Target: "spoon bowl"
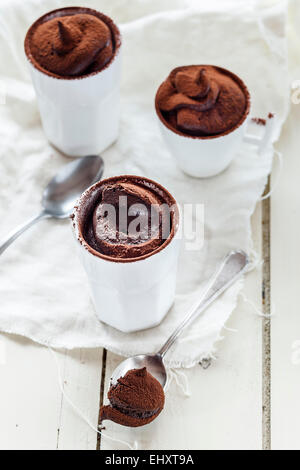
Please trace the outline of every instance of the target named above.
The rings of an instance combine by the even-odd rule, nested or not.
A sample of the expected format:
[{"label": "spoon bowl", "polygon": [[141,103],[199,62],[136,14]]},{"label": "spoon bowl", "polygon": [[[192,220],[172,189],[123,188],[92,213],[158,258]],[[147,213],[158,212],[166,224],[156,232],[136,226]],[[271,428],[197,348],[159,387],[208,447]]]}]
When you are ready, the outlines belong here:
[{"label": "spoon bowl", "polygon": [[57,174],[53,177],[43,192],[42,201],[42,211],[8,235],[7,239],[0,243],[0,254],[2,254],[7,248],[15,240],[26,230],[40,220],[53,217],[54,218],[64,219],[70,216],[77,200],[80,196],[87,188],[101,179],[104,169],[104,163],[102,157],[95,155],[83,157],[69,163],[61,168]]},{"label": "spoon bowl", "polygon": [[164,389],[167,381],[167,372],[163,360],[162,356],[159,354],[155,354],[153,355],[140,355],[134,356],[125,360],[120,364],[115,369],[111,378],[111,384],[116,385],[119,378],[124,376],[129,370],[134,369],[138,369],[146,367],[148,372],[157,379]]},{"label": "spoon bowl", "polygon": [[83,157],[69,163],[61,168],[57,174],[53,177],[44,191],[42,199],[42,206],[47,213],[53,217],[58,218],[65,218],[69,217],[73,210],[75,202],[84,191],[94,183],[101,179],[103,173],[104,165],[103,159],[100,156],[94,155]]}]

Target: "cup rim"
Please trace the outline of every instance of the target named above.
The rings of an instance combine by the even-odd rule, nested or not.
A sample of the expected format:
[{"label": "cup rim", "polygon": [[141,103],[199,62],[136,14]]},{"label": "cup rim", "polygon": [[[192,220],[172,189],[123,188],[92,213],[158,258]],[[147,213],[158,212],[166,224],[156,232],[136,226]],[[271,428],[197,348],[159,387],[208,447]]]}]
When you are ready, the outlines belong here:
[{"label": "cup rim", "polygon": [[192,135],[184,133],[179,130],[172,127],[168,121],[164,118],[160,109],[158,105],[158,93],[160,89],[164,82],[161,83],[157,90],[155,97],[155,107],[156,113],[161,123],[172,132],[182,137],[188,138],[196,140],[211,140],[228,135],[238,129],[245,121],[249,114],[251,105],[251,96],[249,91],[245,83],[240,77],[229,70],[225,68],[210,64],[190,64],[192,65],[187,65],[176,67],[171,71],[185,67],[195,67],[199,66],[208,67],[213,67],[222,72],[230,76],[239,84],[243,91],[245,95],[246,99],[246,108],[242,117],[240,121],[232,128],[221,133],[213,135],[206,135],[202,136]]},{"label": "cup rim", "polygon": [[[106,178],[95,183],[84,191],[78,200],[70,217],[72,222],[72,226],[77,242],[92,255],[104,260],[120,264],[142,261],[160,252],[170,244],[174,240],[179,228],[180,213],[177,201],[175,199],[166,188],[155,181],[144,176],[132,175],[120,175]],[[155,188],[166,197],[167,204],[169,200],[170,206],[176,208],[172,213],[172,227],[171,232],[167,239],[156,249],[142,256],[133,258],[117,258],[100,253],[88,244],[83,235],[83,230],[84,220],[87,218],[80,212],[84,210],[84,204],[90,197],[96,188],[104,184],[123,180],[143,183],[147,183],[149,187]]]},{"label": "cup rim", "polygon": [[[82,80],[95,76],[106,70],[114,61],[119,54],[122,43],[122,39],[120,31],[118,27],[110,17],[94,9],[86,7],[64,7],[52,10],[41,16],[33,22],[27,31],[24,42],[25,55],[31,65],[40,72],[52,78],[63,81]],[[109,26],[112,32],[115,44],[115,50],[113,55],[109,62],[101,69],[84,75],[74,76],[62,76],[49,71],[40,65],[37,60],[33,56],[30,47],[30,38],[34,30],[38,25],[43,23],[47,18],[51,19],[61,15],[58,14],[61,12],[67,12],[67,16],[71,16],[76,13],[89,13],[99,18]]]}]

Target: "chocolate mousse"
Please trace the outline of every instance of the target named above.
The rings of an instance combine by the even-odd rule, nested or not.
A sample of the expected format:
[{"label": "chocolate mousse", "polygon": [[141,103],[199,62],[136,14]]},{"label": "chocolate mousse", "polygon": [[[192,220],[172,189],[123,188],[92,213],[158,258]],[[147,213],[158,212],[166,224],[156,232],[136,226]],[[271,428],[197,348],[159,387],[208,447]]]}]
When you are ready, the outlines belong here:
[{"label": "chocolate mousse", "polygon": [[118,379],[117,384],[111,386],[108,392],[108,397],[110,404],[106,406],[102,406],[100,412],[100,421],[109,420],[113,421],[124,426],[135,427],[146,425],[155,419],[163,409],[165,398],[163,389],[160,383],[147,371],[146,367],[139,369],[133,369],[128,371],[124,377]]},{"label": "chocolate mousse", "polygon": [[149,256],[163,248],[173,236],[177,227],[178,211],[175,200],[163,187],[145,178],[133,176],[120,176],[101,181],[88,190],[80,207],[80,217],[79,224],[84,242],[89,250],[101,257],[108,257],[117,260],[129,261],[133,259],[138,259]]},{"label": "chocolate mousse", "polygon": [[249,111],[249,94],[245,85],[239,77],[227,70],[219,67],[207,65],[191,65],[174,68],[158,90],[156,97],[156,109],[159,116],[165,125],[175,132],[185,135],[196,137],[212,137],[229,133],[243,122]]},{"label": "chocolate mousse", "polygon": [[30,28],[25,39],[25,50],[28,58],[34,65],[45,73],[59,77],[80,77],[101,71],[111,62],[120,44],[120,34],[118,29],[110,18],[97,11],[88,8],[72,7],[59,9],[48,13],[37,20]]}]

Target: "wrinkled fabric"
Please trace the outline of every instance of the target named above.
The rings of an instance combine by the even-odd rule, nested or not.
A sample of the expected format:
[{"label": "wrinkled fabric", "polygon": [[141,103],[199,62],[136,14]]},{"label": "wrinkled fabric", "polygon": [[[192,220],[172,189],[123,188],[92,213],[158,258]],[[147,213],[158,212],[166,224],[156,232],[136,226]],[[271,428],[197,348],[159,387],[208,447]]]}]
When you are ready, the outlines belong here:
[{"label": "wrinkled fabric", "polygon": [[[288,110],[288,80],[285,26],[285,1],[266,8],[257,8],[254,1],[233,2],[221,1],[140,0],[82,1],[66,4],[95,7],[111,16],[120,26],[123,39],[123,67],[121,93],[121,125],[119,140],[102,155],[105,161],[105,177],[121,174],[143,175],[164,185],[181,204],[202,204],[204,209],[204,245],[196,251],[190,251],[184,242],[180,256],[176,297],[174,305],[162,323],[154,329],[130,334],[121,333],[97,320],[90,300],[87,280],[76,254],[69,221],[46,220],[29,230],[0,257],[0,330],[26,336],[37,342],[54,347],[74,348],[81,347],[102,347],[125,356],[156,351],[182,319],[201,292],[217,264],[229,250],[239,248],[250,252],[252,248],[250,218],[263,191],[272,166],[273,142],[278,138]],[[248,86],[252,97],[251,115],[264,118],[271,112],[277,114],[273,136],[263,154],[258,155],[256,148],[243,143],[230,167],[216,178],[194,179],[183,174],[176,166],[160,135],[154,107],[154,96],[159,85],[175,66],[198,63],[218,65],[229,69],[240,76]],[[24,35],[31,23],[43,13],[67,3],[59,0],[25,1],[11,0],[0,5],[0,143],[0,240],[16,226],[39,211],[42,190],[54,173],[70,159],[61,155],[47,142],[41,126],[35,94],[30,79],[23,48]],[[238,294],[244,283],[241,279],[221,297],[183,334],[166,359],[171,367],[190,367],[203,358],[211,356],[222,329],[236,305]],[[256,126],[255,131],[262,132],[262,126]]]}]

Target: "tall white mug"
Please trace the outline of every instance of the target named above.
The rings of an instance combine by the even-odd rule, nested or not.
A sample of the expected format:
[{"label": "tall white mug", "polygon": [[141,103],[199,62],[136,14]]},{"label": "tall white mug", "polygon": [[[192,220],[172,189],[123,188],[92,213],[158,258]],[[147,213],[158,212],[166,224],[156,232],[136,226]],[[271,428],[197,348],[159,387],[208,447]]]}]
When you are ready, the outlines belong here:
[{"label": "tall white mug", "polygon": [[[174,302],[177,270],[177,264],[180,244],[180,240],[177,236],[179,223],[179,210],[175,200],[174,225],[172,234],[159,249],[140,258],[119,260],[103,255],[90,248],[83,236],[84,224],[83,213],[86,203],[101,184],[114,181],[121,177],[114,177],[97,183],[84,192],[75,207],[72,222],[72,226],[79,258],[86,272],[90,288],[91,295],[98,319],[103,322],[123,332],[132,332],[156,326],[161,322]],[[171,196],[164,188],[151,180],[143,177],[143,181],[150,189],[157,188]],[[141,177],[129,176],[133,179]]]},{"label": "tall white mug", "polygon": [[[44,131],[49,141],[59,150],[69,156],[78,157],[102,152],[117,139],[119,127],[120,103],[121,53],[121,42],[118,28],[109,17],[117,38],[114,57],[104,69],[85,76],[76,77],[58,77],[43,70],[33,59],[28,42],[25,38],[25,50],[28,60],[30,72],[37,97],[38,105]],[[37,20],[28,31],[27,36],[36,23],[48,17],[52,18],[66,11],[69,14],[78,12],[78,8],[72,7],[52,11]],[[104,17],[106,16],[87,8],[79,8],[85,12],[93,12]]]}]

